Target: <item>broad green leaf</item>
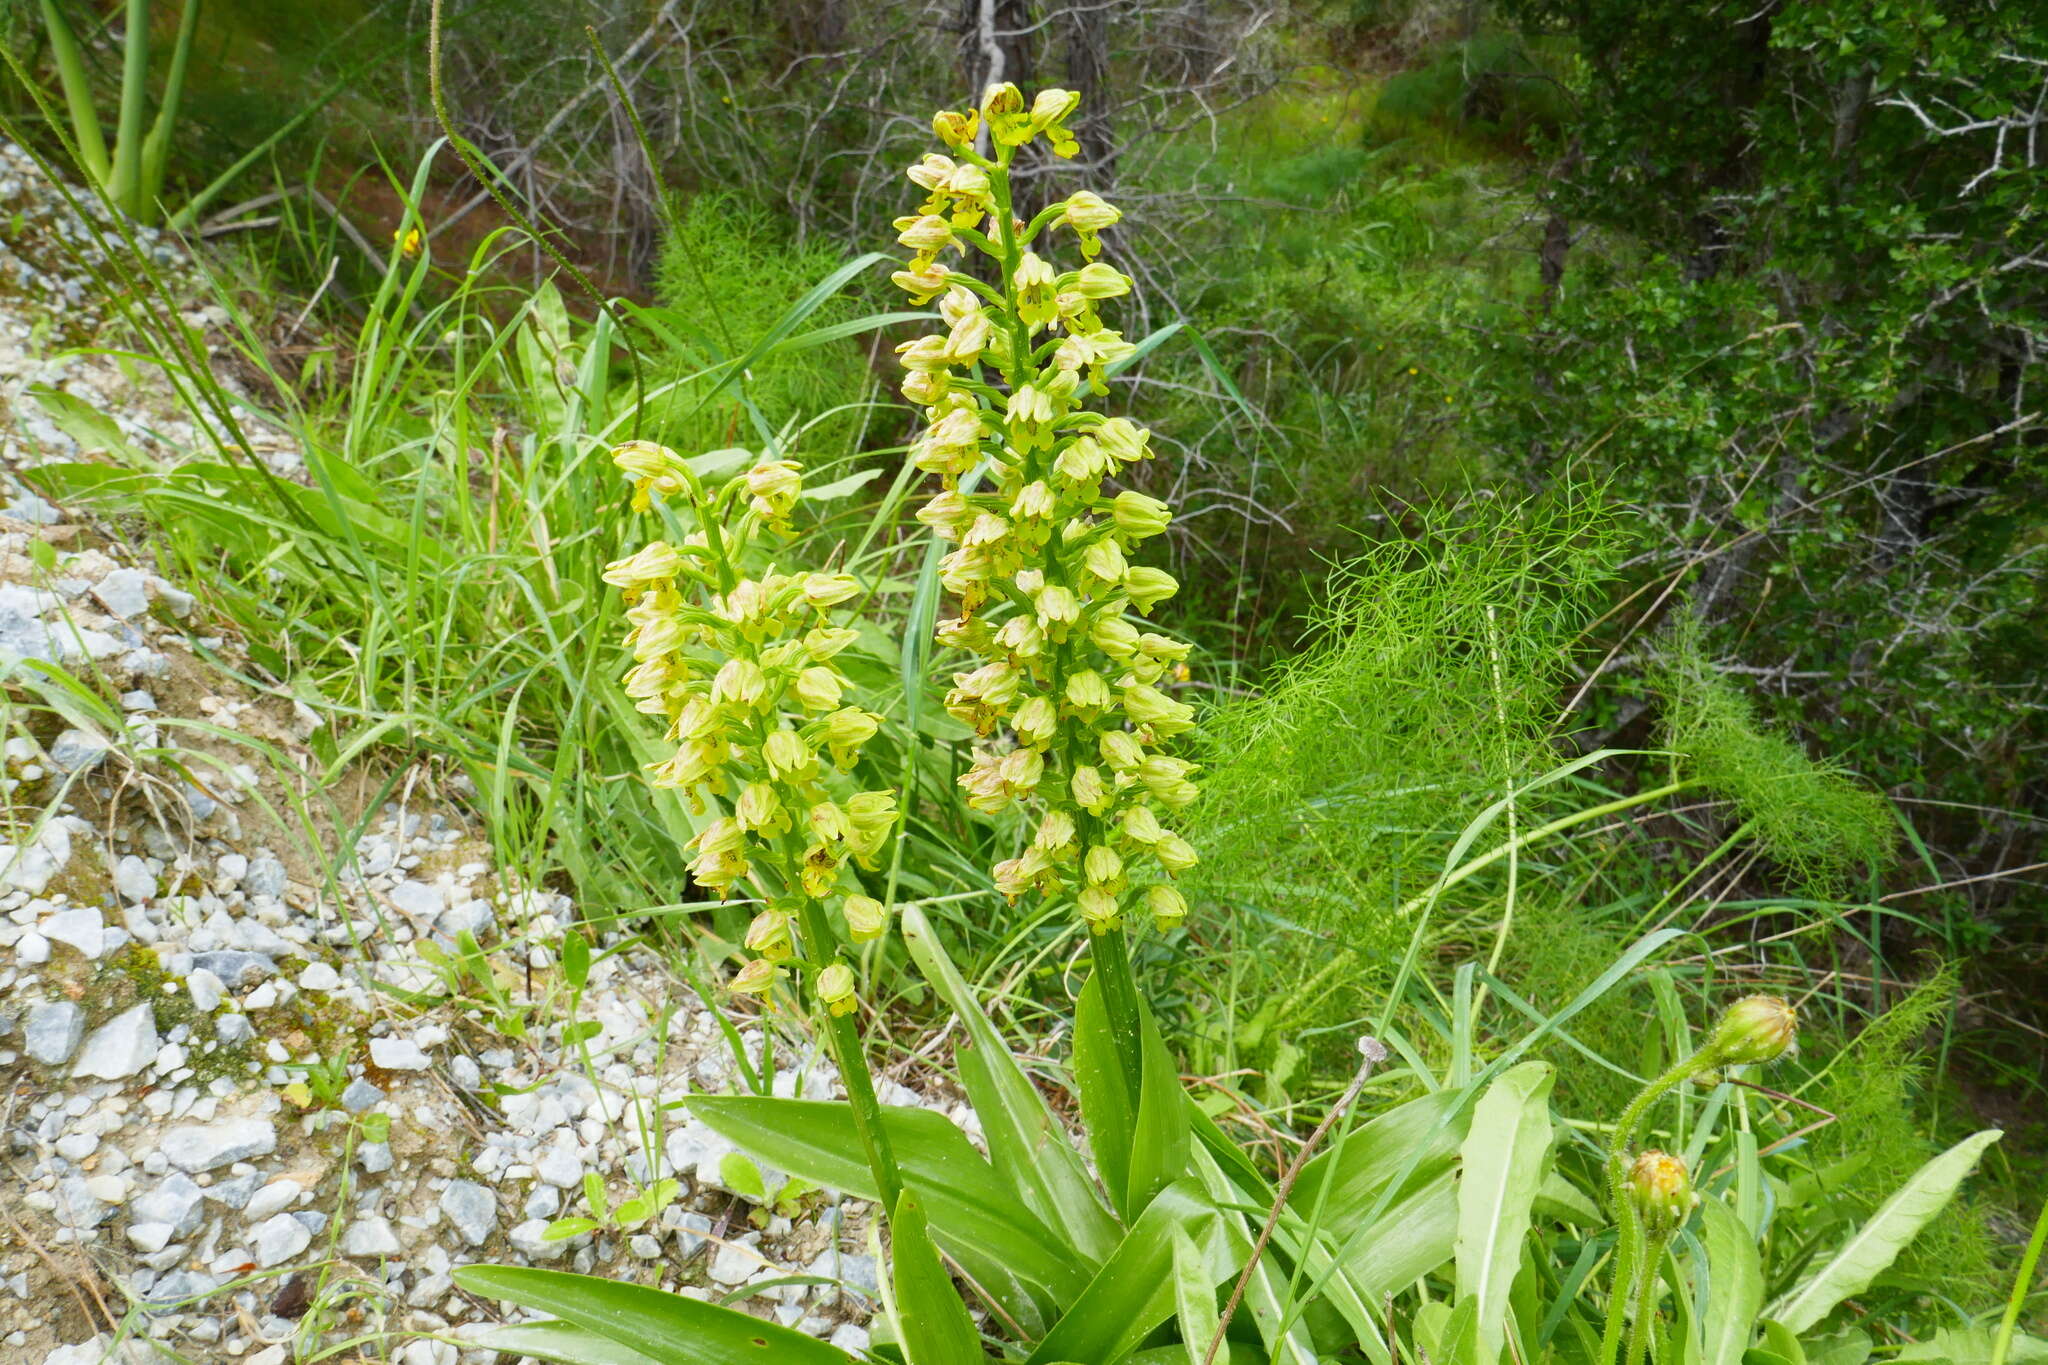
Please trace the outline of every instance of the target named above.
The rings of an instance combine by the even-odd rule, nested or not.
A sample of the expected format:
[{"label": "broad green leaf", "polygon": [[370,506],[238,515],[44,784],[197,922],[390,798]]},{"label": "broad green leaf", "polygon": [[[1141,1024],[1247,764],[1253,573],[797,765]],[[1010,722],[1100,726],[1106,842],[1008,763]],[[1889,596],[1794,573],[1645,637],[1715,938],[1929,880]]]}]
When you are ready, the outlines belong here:
[{"label": "broad green leaf", "polygon": [[[884,1106],[884,1124],[906,1182],[918,1190],[935,1239],[973,1281],[1016,1318],[1038,1320],[1041,1309],[1071,1301],[1086,1287],[1090,1266],[1018,1202],[957,1127],[932,1111]],[[692,1096],[688,1106],[711,1127],[737,1145],[785,1171],[871,1201],[879,1198],[850,1112],[844,1103],[747,1096]]]},{"label": "broad green leaf", "polygon": [[1458,1229],[1455,1250],[1456,1287],[1460,1304],[1475,1304],[1476,1358],[1481,1365],[1496,1365],[1504,1345],[1508,1297],[1531,1222],[1531,1212],[1553,1139],[1548,1102],[1554,1079],[1554,1068],[1543,1062],[1524,1062],[1501,1075],[1479,1099],[1461,1153],[1463,1172],[1458,1191]]},{"label": "broad green leaf", "polygon": [[1855,1329],[1807,1341],[1804,1344],[1809,1365],[1865,1365],[1873,1351],[1873,1340],[1868,1333]]},{"label": "broad green leaf", "polygon": [[1441,1166],[1455,1155],[1466,1131],[1467,1115],[1459,1111],[1460,1095],[1454,1091],[1439,1091],[1400,1105],[1364,1124],[1308,1164],[1290,1194],[1290,1206],[1308,1215],[1317,1205],[1318,1194],[1325,1180],[1335,1180],[1322,1216],[1326,1226],[1349,1229],[1365,1217],[1384,1186],[1419,1149],[1421,1157],[1407,1183],[1408,1189],[1435,1178]]},{"label": "broad green leaf", "polygon": [[1945,1207],[1964,1178],[1973,1170],[1985,1149],[2003,1135],[1999,1130],[1984,1130],[1929,1161],[1900,1187],[1855,1234],[1801,1283],[1773,1304],[1768,1314],[1796,1334],[1811,1330],[1846,1298],[1862,1292],[1893,1263],[1900,1251]]},{"label": "broad green leaf", "polygon": [[506,1325],[494,1325],[481,1331],[471,1330],[464,1332],[464,1342],[513,1357],[529,1356],[566,1365],[656,1365],[654,1358],[587,1329],[560,1320]]},{"label": "broad green leaf", "polygon": [[1129,1162],[1129,1198],[1132,1209],[1141,1210],[1163,1188],[1187,1174],[1190,1143],[1188,1112],[1177,1068],[1149,1012],[1140,1005],[1143,1034],[1143,1065],[1139,1104]]},{"label": "broad green leaf", "polygon": [[[1993,1329],[1972,1327],[1960,1329],[1937,1328],[1930,1339],[1908,1345],[1891,1358],[1897,1361],[1949,1361],[1956,1365],[1983,1365],[1991,1359],[1995,1336]],[[2048,1340],[2018,1332],[2013,1338],[2006,1359],[2008,1365],[2048,1365]]]},{"label": "broad green leaf", "polygon": [[954,1365],[975,1360],[982,1355],[978,1334],[931,1240],[924,1211],[913,1190],[903,1192],[890,1223],[896,1313],[903,1344],[912,1365]]},{"label": "broad green leaf", "polygon": [[1354,1230],[1341,1220],[1333,1223],[1334,1230],[1343,1235],[1338,1264],[1368,1302],[1377,1302],[1383,1295],[1399,1291],[1454,1257],[1459,1218],[1456,1169],[1440,1163],[1428,1184],[1390,1205],[1374,1224]]},{"label": "broad green leaf", "polygon": [[1066,1130],[1012,1056],[1005,1042],[982,1010],[971,988],[947,957],[921,910],[911,905],[901,913],[905,940],[926,979],[954,1010],[968,1034],[958,1051],[961,1080],[984,1132],[993,1166],[1012,1184],[1023,1203],[1045,1226],[1065,1234],[1092,1269],[1114,1249],[1120,1235]]},{"label": "broad green leaf", "polygon": [[1187,1365],[1206,1365],[1206,1352],[1217,1331],[1220,1316],[1217,1303],[1217,1285],[1209,1279],[1207,1260],[1183,1227],[1172,1229],[1172,1255],[1177,1324],[1186,1353]]},{"label": "broad green leaf", "polygon": [[[531,1267],[469,1266],[454,1271],[455,1283],[468,1292],[546,1312],[628,1348],[655,1365],[846,1365],[848,1354],[812,1337],[748,1315],[642,1285]],[[619,1360],[637,1365],[630,1355]]]},{"label": "broad green leaf", "polygon": [[1073,1036],[1073,1068],[1076,1091],[1097,1169],[1115,1207],[1127,1222],[1136,1218],[1143,1206],[1132,1198],[1131,1164],[1137,1124],[1098,978],[1092,973],[1084,983],[1076,1005]]},{"label": "broad green leaf", "polygon": [[1762,1322],[1763,1341],[1760,1349],[1763,1353],[1788,1362],[1792,1365],[1807,1365],[1804,1348],[1796,1333],[1782,1323],[1774,1320],[1767,1319]]},{"label": "broad green leaf", "polygon": [[1207,1275],[1213,1287],[1232,1273],[1234,1262],[1219,1213],[1193,1181],[1181,1181],[1162,1191],[1149,1205],[1080,1296],[1037,1345],[1026,1365],[1053,1365],[1057,1362],[1085,1362],[1089,1365],[1116,1365],[1177,1309],[1173,1237],[1176,1228],[1184,1232],[1206,1263],[1206,1270],[1188,1269],[1191,1276]]},{"label": "broad green leaf", "polygon": [[1754,1338],[1765,1289],[1760,1253],[1755,1238],[1739,1213],[1718,1199],[1708,1198],[1701,1206],[1702,1229],[1709,1279],[1709,1297],[1703,1316],[1704,1342],[1704,1365],[1738,1365]]}]

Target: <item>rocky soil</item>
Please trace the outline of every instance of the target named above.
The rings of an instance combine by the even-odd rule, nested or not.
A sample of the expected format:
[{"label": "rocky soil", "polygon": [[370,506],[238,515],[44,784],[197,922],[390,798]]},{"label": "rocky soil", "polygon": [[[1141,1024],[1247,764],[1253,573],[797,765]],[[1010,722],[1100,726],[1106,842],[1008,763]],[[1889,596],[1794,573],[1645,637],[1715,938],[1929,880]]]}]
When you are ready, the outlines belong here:
[{"label": "rocky soil", "polygon": [[[544,1263],[722,1297],[759,1281],[812,1277],[745,1296],[742,1306],[858,1350],[876,1286],[863,1205],[756,1170],[687,1113],[693,1091],[733,1091],[741,1073],[718,1022],[661,956],[618,935],[599,942],[585,991],[571,999],[556,959],[577,907],[559,892],[517,885],[462,808],[459,783],[360,767],[329,783],[311,745],[328,719],[263,676],[187,585],[169,582],[119,525],[44,500],[19,476],[45,463],[212,455],[209,439],[150,368],[75,348],[121,340],[89,224],[17,148],[0,143],[0,367],[0,633],[6,810],[0,857],[0,1358],[46,1365],[166,1358],[276,1365],[351,1343],[333,1357],[441,1365],[497,1358],[462,1342],[464,1327],[503,1316],[454,1288],[449,1272],[470,1262]],[[742,1018],[744,1049],[778,1048],[777,1091],[833,1095],[836,1077],[796,1036],[773,1041]],[[555,1219],[588,1214],[586,1186],[611,1206],[673,1178],[673,1196],[635,1223],[551,1237]],[[284,477],[304,477],[287,436],[245,413],[263,458]],[[174,244],[151,241],[152,265],[189,299],[202,298],[193,267]],[[972,1128],[958,1104],[894,1087],[888,1100],[940,1108]],[[193,305],[187,324],[218,329],[225,317]]]}]

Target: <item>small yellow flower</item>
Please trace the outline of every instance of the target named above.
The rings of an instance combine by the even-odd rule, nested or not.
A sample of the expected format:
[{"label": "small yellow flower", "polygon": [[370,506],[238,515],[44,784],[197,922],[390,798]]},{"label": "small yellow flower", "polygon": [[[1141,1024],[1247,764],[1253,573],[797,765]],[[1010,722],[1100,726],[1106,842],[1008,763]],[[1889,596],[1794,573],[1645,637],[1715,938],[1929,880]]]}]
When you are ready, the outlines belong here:
[{"label": "small yellow flower", "polygon": [[855,981],[852,971],[844,964],[835,962],[819,973],[816,984],[817,995],[833,1016],[843,1016],[850,1013],[856,1008]]},{"label": "small yellow flower", "polygon": [[424,240],[421,230],[417,226],[409,229],[393,229],[392,240],[399,244],[402,255],[408,259],[416,258],[420,253]]}]

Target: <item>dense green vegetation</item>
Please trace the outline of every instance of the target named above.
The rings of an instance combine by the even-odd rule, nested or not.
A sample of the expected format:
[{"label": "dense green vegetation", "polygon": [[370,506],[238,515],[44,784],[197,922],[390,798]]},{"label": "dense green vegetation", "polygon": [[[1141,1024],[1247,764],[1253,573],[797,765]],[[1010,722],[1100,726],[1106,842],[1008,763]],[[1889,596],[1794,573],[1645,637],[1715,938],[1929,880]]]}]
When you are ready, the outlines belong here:
[{"label": "dense green vegetation", "polygon": [[[952,1020],[1002,1198],[1028,1211],[1047,1280],[991,1284],[1019,1226],[916,1195],[958,1152],[916,1124],[876,1136],[862,1109],[808,1112],[815,1152],[764,1097],[707,1102],[706,1119],[781,1168],[882,1201],[894,1243],[896,1359],[1203,1360],[1375,1360],[1614,1362],[1630,1290],[1647,1294],[1629,1361],[2025,1360],[2048,1347],[1994,1338],[2003,1312],[2040,1334],[2044,1295],[2023,1248],[2048,1179],[2043,831],[2048,829],[2048,418],[2045,414],[2048,20],[2038,6],[1870,0],[1728,6],[1672,0],[966,6],[999,18],[982,48],[917,6],[592,6],[576,17],[510,0],[446,12],[446,128],[429,106],[426,20],[400,8],[215,1],[200,19],[152,218],[244,198],[195,242],[257,406],[305,452],[304,485],[252,473],[217,374],[119,225],[108,230],[130,347],[171,372],[227,437],[182,466],[47,465],[29,476],[50,498],[124,515],[213,599],[279,688],[322,709],[324,760],[461,773],[501,855],[531,885],[573,886],[592,936],[645,935],[711,989],[767,941],[741,878],[706,874],[704,832],[738,795],[639,780],[674,752],[618,641],[620,556],[697,530],[707,594],[782,572],[852,575],[836,686],[878,721],[807,800],[895,792],[901,835],[832,873],[901,926],[877,939],[841,905],[777,925],[809,968],[857,967],[863,1014],[781,1015],[855,1058],[897,1056]],[[1005,868],[1041,830],[1038,806],[973,800],[978,750],[1024,734],[1007,710],[980,736],[943,697],[992,645],[938,623],[961,612],[924,440],[944,409],[904,397],[894,349],[955,321],[889,285],[933,108],[964,106],[991,44],[1023,88],[1076,87],[1078,157],[1016,151],[1019,221],[1088,188],[1121,208],[1101,258],[1136,283],[1101,309],[1127,342],[1093,407],[1149,426],[1153,458],[1113,477],[1175,512],[1148,554],[1181,584],[1152,614],[1161,693],[1191,709],[1200,798],[1173,818],[1202,860],[1173,879],[1190,911],[1101,933],[1069,885],[1021,896]],[[8,131],[60,168],[80,154],[81,99],[131,100],[107,5],[9,15]],[[1667,1248],[1621,1182],[1635,1095],[1655,1143],[1683,1156],[1704,1210]],[[1760,991],[1798,1003],[1799,1049],[1753,1072],[1712,1023],[1728,1001]],[[602,1330],[574,1287],[501,1270],[469,1286]],[[660,506],[636,505],[609,453],[641,439],[681,456]],[[1003,321],[1015,252],[991,220],[978,294]],[[668,1315],[708,1341],[737,1328],[622,1290],[610,1313]],[[999,453],[1020,419],[990,406],[988,495],[1019,496]],[[1096,1170],[1026,1139],[1079,1116]],[[759,636],[705,637],[691,657],[706,677]],[[802,466],[786,505],[747,481],[782,458]],[[791,998],[834,1005],[844,981],[795,970]],[[1020,360],[990,351],[988,403],[1019,387]],[[1355,1086],[1361,1033],[1390,1055]]]}]

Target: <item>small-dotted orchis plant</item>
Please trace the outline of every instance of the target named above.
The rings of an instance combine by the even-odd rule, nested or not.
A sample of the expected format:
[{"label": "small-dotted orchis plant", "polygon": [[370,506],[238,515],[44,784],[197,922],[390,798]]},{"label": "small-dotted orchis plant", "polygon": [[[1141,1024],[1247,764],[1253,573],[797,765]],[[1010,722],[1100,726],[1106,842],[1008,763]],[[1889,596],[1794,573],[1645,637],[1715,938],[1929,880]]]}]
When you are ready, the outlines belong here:
[{"label": "small-dotted orchis plant", "polygon": [[734,991],[770,998],[793,969],[804,975],[830,1023],[836,1056],[850,1092],[872,1106],[872,1092],[851,1014],[855,1005],[853,972],[835,957],[839,940],[827,912],[839,909],[847,941],[877,939],[886,928],[883,906],[844,887],[848,864],[873,866],[899,818],[893,790],[860,791],[845,776],[884,718],[847,701],[849,685],[836,660],[857,636],[833,615],[864,591],[851,574],[766,568],[749,576],[741,567],[767,557],[789,530],[789,517],[802,490],[801,471],[793,460],[765,460],[716,489],[707,488],[684,459],[665,447],[634,440],[614,451],[614,460],[633,482],[635,508],[649,509],[657,498],[679,538],[655,541],[607,567],[604,576],[627,600],[626,647],[634,661],[623,682],[639,710],[665,718],[673,754],[650,770],[653,785],[680,790],[696,813],[718,812],[690,843],[692,880],[722,895],[750,883],[764,903],[744,936],[751,958],[729,984]]},{"label": "small-dotted orchis plant", "polygon": [[[915,253],[893,280],[919,304],[936,299],[946,328],[898,346],[906,396],[925,409],[926,424],[911,459],[941,483],[917,517],[955,547],[941,563],[941,584],[958,599],[959,615],[938,625],[938,639],[977,660],[955,674],[944,705],[985,740],[960,783],[972,808],[993,814],[1017,804],[1031,810],[1036,828],[1026,848],[992,868],[997,889],[1013,900],[1028,893],[1069,898],[1095,939],[1111,1010],[1123,1032],[1136,1021],[1124,929],[1127,915],[1141,909],[1161,931],[1182,922],[1188,907],[1169,879],[1195,863],[1195,851],[1167,822],[1196,796],[1191,764],[1166,752],[1172,739],[1192,726],[1192,710],[1158,687],[1188,647],[1139,623],[1178,588],[1168,572],[1132,562],[1141,544],[1165,531],[1172,513],[1164,502],[1114,483],[1153,454],[1145,428],[1087,406],[1107,393],[1106,373],[1135,348],[1101,318],[1101,305],[1130,292],[1131,280],[1098,257],[1101,233],[1122,216],[1098,195],[1081,190],[1023,223],[1012,215],[1010,168],[1016,149],[1042,137],[1062,156],[1075,144],[1064,126],[1079,96],[1045,90],[1027,105],[1013,85],[989,89],[978,111],[939,113],[932,126],[951,154],[928,154],[908,174],[929,195],[915,214],[897,220],[900,242]],[[969,250],[993,261],[994,287],[944,260]],[[981,124],[991,133],[992,158],[974,151]],[[1061,246],[1079,254],[1078,265],[1055,264]]]}]

